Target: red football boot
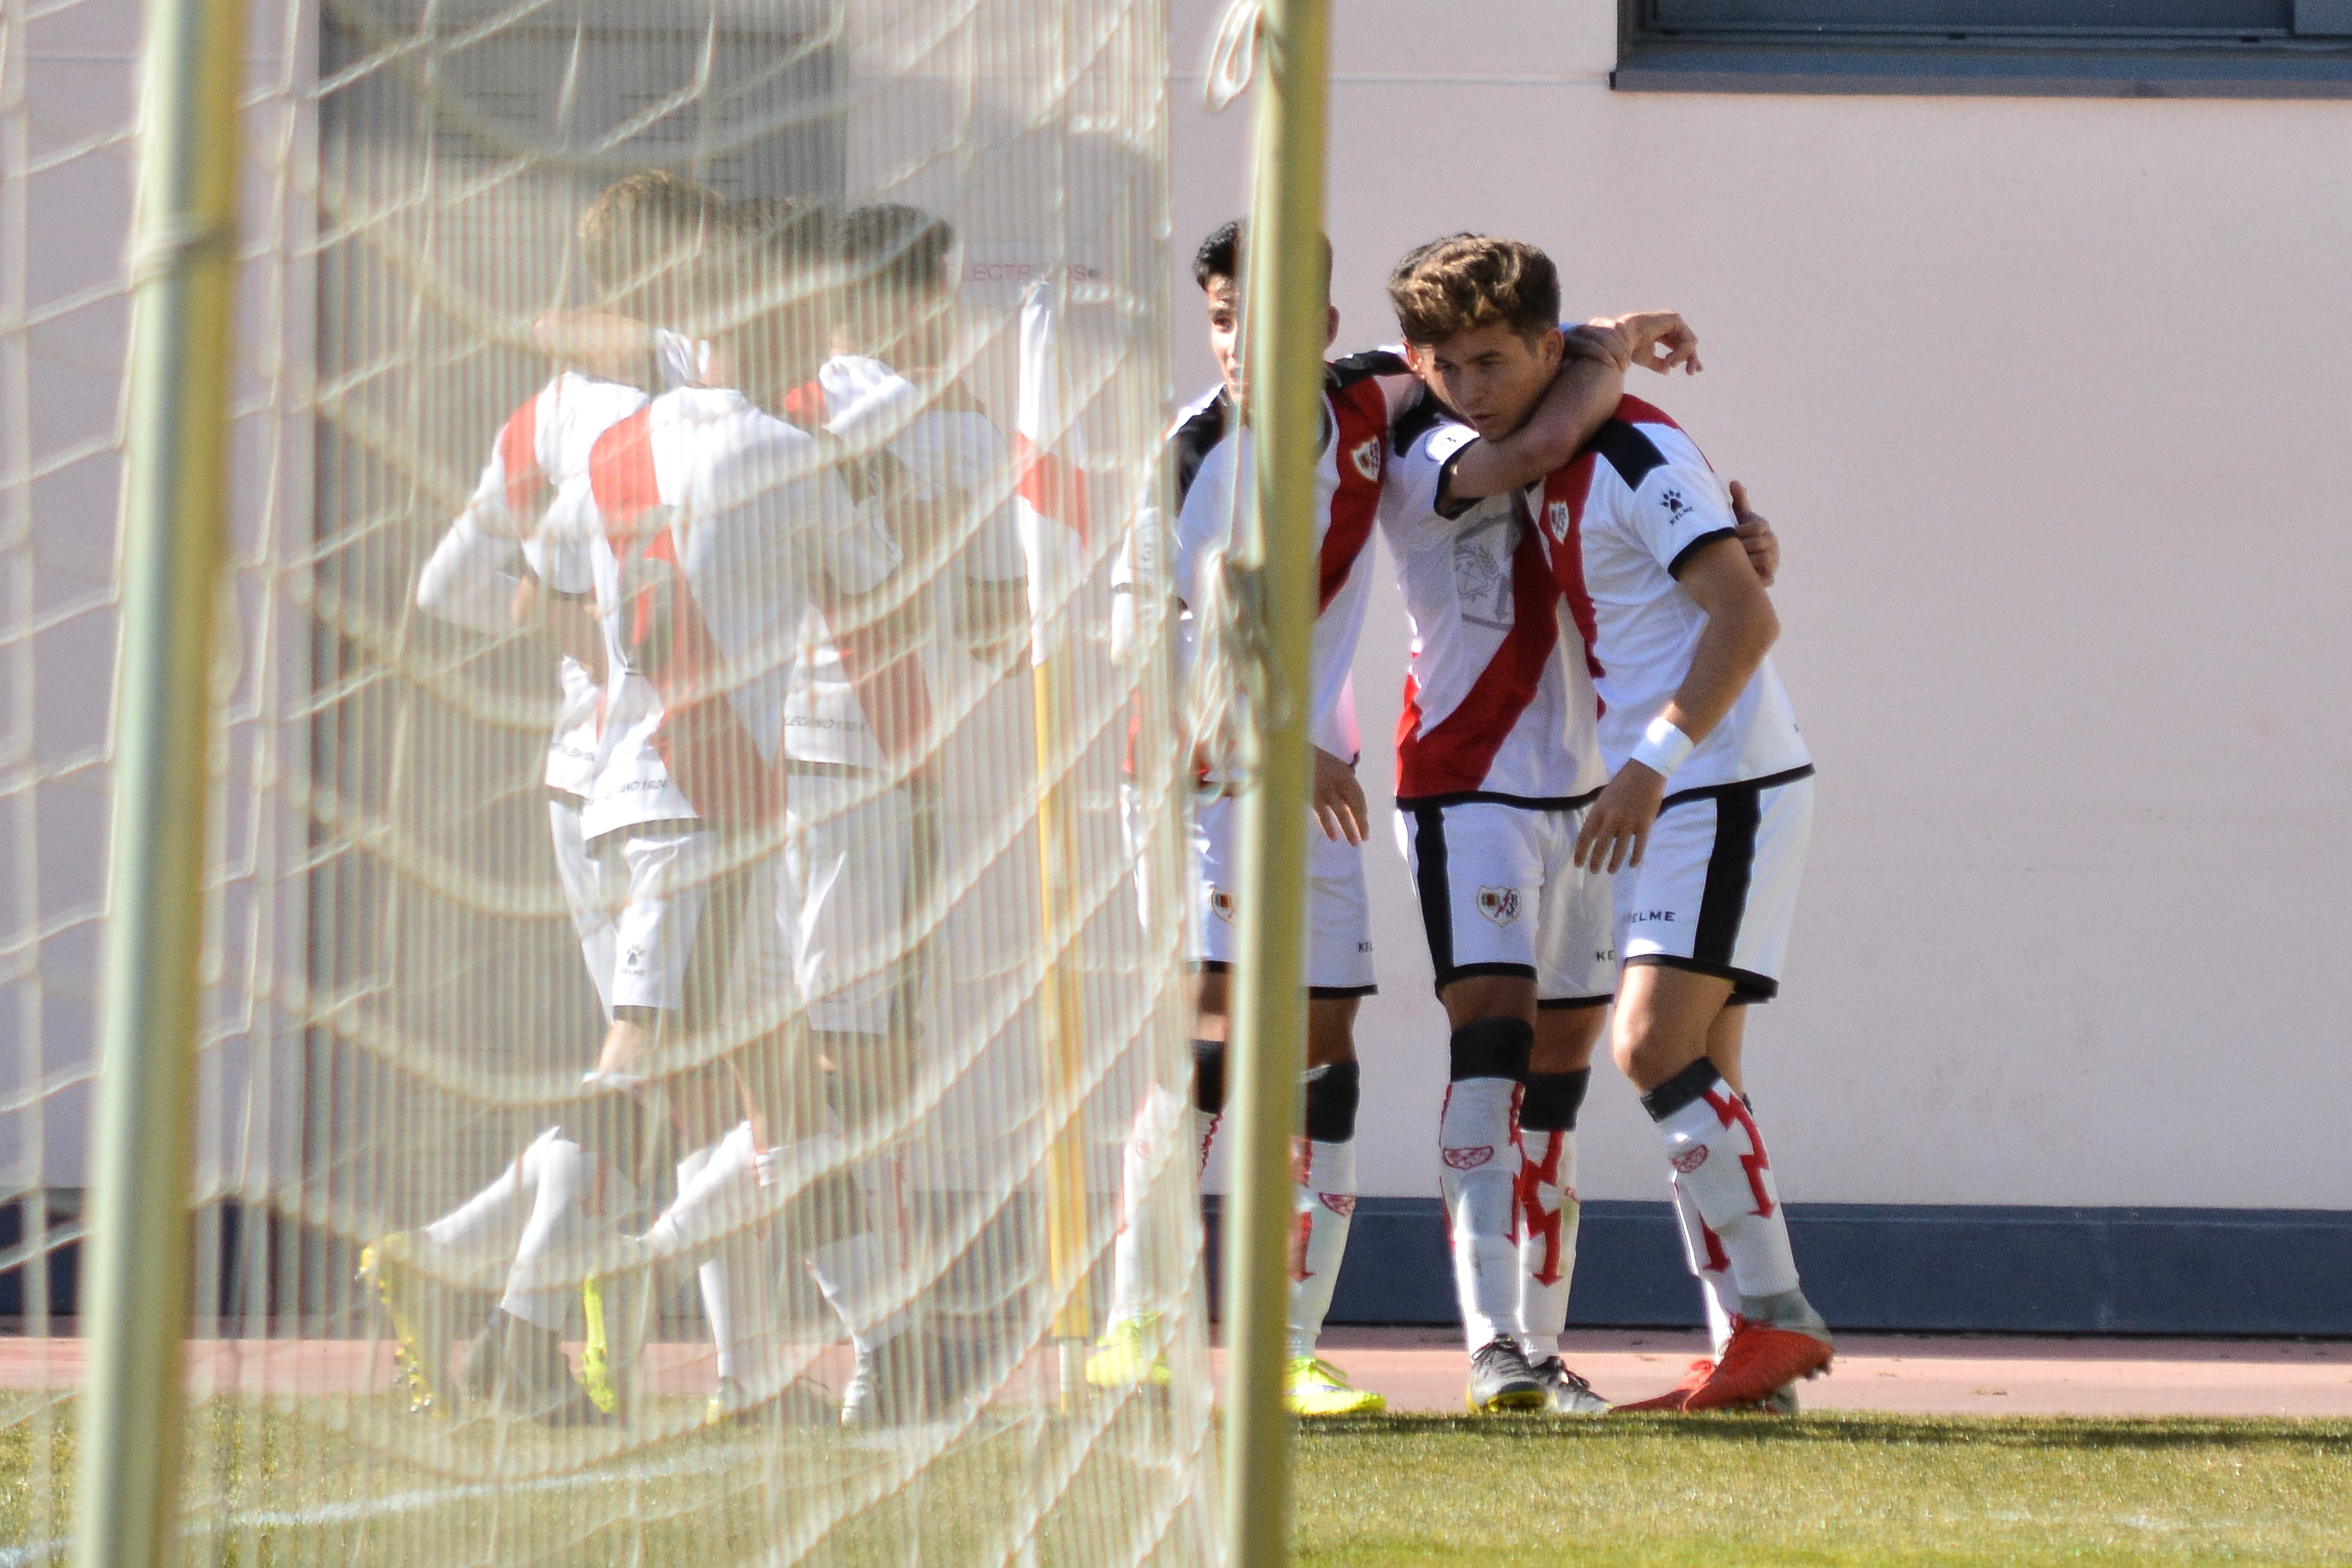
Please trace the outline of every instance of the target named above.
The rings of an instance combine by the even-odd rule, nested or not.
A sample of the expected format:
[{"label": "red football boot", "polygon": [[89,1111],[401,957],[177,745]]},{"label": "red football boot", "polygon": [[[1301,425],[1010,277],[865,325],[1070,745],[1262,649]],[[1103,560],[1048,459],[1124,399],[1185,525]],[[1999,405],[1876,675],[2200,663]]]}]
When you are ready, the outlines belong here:
[{"label": "red football boot", "polygon": [[1685,1408],[1685,1402],[1690,1395],[1706,1384],[1717,1369],[1717,1362],[1709,1358],[1700,1358],[1691,1363],[1680,1383],[1666,1393],[1647,1399],[1616,1405],[1612,1412],[1679,1411]]},{"label": "red football boot", "polygon": [[1712,1374],[1685,1396],[1679,1408],[1688,1413],[1754,1406],[1800,1378],[1816,1375],[1831,1363],[1834,1353],[1832,1345],[1815,1336],[1735,1316],[1732,1335]]}]

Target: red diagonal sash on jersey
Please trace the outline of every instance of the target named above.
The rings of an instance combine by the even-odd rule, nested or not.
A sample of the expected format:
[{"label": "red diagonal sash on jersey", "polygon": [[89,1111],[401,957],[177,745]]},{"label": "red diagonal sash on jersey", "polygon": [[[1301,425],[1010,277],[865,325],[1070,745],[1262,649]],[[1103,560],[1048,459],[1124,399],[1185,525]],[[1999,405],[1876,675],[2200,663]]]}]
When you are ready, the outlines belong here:
[{"label": "red diagonal sash on jersey", "polygon": [[784,774],[763,759],[731,701],[715,685],[727,662],[697,607],[669,526],[641,533],[640,521],[661,503],[650,438],[650,409],[641,409],[610,427],[591,449],[591,485],[612,549],[626,569],[652,567],[656,574],[629,594],[622,607],[627,645],[642,651],[636,667],[651,681],[665,707],[652,742],[673,779],[705,821],[761,824],[774,821],[783,808]]},{"label": "red diagonal sash on jersey", "polygon": [[1318,613],[1329,605],[1347,581],[1370,537],[1375,517],[1387,452],[1385,397],[1377,382],[1367,379],[1331,393],[1339,486],[1330,502],[1330,515],[1320,549]]},{"label": "red diagonal sash on jersey", "polygon": [[1559,627],[1554,607],[1559,591],[1522,500],[1514,496],[1520,525],[1511,559],[1514,622],[1487,664],[1456,708],[1426,732],[1422,732],[1417,685],[1408,674],[1398,734],[1401,798],[1473,792],[1481,789],[1496,753],[1539,689],[1544,669],[1558,645]]},{"label": "red diagonal sash on jersey", "polygon": [[1040,516],[1068,527],[1083,545],[1089,538],[1090,519],[1086,474],[1049,449],[1036,444],[1025,432],[1015,432],[1016,493]]},{"label": "red diagonal sash on jersey", "polygon": [[1581,522],[1599,455],[1589,449],[1545,478],[1542,495],[1542,508],[1538,529],[1555,580],[1582,638],[1587,671],[1596,681],[1605,673],[1596,655],[1597,619],[1584,573],[1581,549]]}]

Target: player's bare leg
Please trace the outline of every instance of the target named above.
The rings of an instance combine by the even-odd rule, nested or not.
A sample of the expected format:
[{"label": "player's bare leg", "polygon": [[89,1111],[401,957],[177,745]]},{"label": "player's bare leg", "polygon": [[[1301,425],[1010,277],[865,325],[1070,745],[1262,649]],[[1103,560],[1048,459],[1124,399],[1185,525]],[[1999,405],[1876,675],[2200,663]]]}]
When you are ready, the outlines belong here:
[{"label": "player's bare leg", "polygon": [[1711,1373],[1697,1385],[1623,1408],[1697,1410],[1752,1406],[1829,1364],[1832,1348],[1826,1327],[1802,1294],[1769,1157],[1747,1102],[1721,1071],[1724,1062],[1737,1071],[1746,1009],[1730,1007],[1731,980],[1673,966],[1636,963],[1625,967],[1617,1005],[1612,1049],[1618,1064],[1638,1089],[1664,1139],[1696,1272],[1714,1265],[1729,1277],[1739,1299],[1730,1337]]}]

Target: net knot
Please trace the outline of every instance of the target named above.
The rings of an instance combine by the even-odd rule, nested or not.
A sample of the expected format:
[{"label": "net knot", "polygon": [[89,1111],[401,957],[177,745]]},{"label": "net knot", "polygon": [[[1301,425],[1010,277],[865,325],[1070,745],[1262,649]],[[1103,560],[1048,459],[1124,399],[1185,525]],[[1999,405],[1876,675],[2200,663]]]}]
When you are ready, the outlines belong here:
[{"label": "net knot", "polygon": [[1248,89],[1254,75],[1257,44],[1263,29],[1263,0],[1231,0],[1212,44],[1204,69],[1203,103],[1210,112],[1220,112]]}]

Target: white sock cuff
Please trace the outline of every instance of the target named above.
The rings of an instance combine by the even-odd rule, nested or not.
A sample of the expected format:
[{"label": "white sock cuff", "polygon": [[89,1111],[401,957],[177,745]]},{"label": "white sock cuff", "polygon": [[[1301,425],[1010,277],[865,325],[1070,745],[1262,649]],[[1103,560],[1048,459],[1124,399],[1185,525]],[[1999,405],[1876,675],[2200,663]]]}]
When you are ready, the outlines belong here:
[{"label": "white sock cuff", "polygon": [[1352,1140],[1338,1143],[1310,1140],[1307,1144],[1307,1155],[1305,1187],[1313,1193],[1351,1197],[1357,1194],[1358,1181],[1355,1145]]}]

